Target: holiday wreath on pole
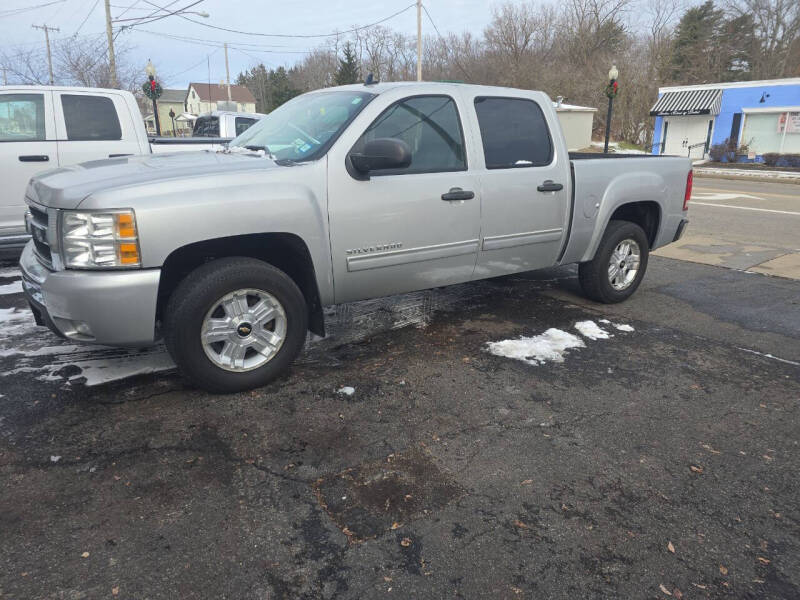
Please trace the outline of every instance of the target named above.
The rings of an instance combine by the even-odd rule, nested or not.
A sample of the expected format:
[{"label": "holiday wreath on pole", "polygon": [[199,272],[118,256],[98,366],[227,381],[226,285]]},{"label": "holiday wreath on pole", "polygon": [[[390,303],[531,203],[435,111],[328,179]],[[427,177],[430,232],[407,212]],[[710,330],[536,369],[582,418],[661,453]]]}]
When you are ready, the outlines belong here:
[{"label": "holiday wreath on pole", "polygon": [[142,85],[143,92],[149,99],[153,100],[157,100],[163,93],[163,89],[161,85],[153,79],[151,79]]},{"label": "holiday wreath on pole", "polygon": [[609,98],[616,98],[618,91],[618,83],[615,79],[611,79],[605,89],[605,95]]}]

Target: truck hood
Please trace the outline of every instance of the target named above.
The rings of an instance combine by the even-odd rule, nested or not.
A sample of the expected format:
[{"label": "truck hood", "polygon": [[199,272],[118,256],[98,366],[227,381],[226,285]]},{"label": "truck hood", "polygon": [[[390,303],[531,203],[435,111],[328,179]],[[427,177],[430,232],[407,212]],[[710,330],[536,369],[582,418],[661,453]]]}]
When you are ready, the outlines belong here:
[{"label": "truck hood", "polygon": [[279,168],[275,162],[258,153],[233,153],[203,151],[123,157],[86,162],[71,166],[47,171],[36,176],[30,181],[26,194],[31,201],[44,206],[67,209],[77,208],[81,202],[93,193],[117,188],[152,184],[157,182],[178,179],[192,179],[237,171],[265,170]]}]

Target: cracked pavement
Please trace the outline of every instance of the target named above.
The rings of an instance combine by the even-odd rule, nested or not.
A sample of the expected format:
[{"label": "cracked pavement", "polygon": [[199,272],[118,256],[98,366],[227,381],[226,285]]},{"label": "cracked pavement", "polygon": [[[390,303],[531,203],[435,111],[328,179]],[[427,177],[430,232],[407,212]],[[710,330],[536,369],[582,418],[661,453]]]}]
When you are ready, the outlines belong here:
[{"label": "cracked pavement", "polygon": [[[582,299],[571,267],[339,307],[327,313],[331,338],[311,344],[287,376],[265,388],[233,396],[213,396],[192,388],[173,373],[147,374],[92,387],[62,380],[40,381],[25,372],[0,378],[0,598],[373,598],[397,595],[416,598],[668,598],[771,598],[800,597],[800,492],[797,485],[800,384],[800,282],[653,256],[643,287],[625,304],[604,307]],[[486,342],[539,334],[552,326],[573,333],[576,321],[602,319],[632,325],[632,333],[607,329],[614,336],[568,351],[564,361],[535,366],[486,353]],[[336,392],[345,385],[356,389],[352,397]],[[4,305],[22,306],[14,295]]]}]

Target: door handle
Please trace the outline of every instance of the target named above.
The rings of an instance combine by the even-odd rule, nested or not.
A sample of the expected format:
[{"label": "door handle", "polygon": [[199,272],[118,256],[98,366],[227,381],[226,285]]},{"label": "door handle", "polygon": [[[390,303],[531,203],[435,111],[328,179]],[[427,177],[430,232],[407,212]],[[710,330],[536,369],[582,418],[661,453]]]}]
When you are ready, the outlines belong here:
[{"label": "door handle", "polygon": [[537,187],[537,190],[541,192],[551,192],[560,191],[563,189],[563,185],[559,183],[556,183],[551,180],[545,180],[542,184]]},{"label": "door handle", "polygon": [[457,201],[473,199],[475,195],[474,192],[462,189],[457,187],[453,187],[448,192],[441,195],[441,199],[445,201]]},{"label": "door handle", "polygon": [[19,155],[18,158],[20,162],[45,162],[49,161],[49,155]]}]

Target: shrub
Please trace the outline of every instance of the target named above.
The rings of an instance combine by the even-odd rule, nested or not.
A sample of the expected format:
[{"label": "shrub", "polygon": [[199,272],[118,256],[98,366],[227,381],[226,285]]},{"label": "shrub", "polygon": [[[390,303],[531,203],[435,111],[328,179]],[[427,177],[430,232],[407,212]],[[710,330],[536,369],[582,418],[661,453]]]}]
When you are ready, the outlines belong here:
[{"label": "shrub", "polygon": [[781,157],[780,153],[776,153],[770,152],[772,153],[765,153],[762,158],[763,158],[763,163],[767,166],[772,167],[776,166]]},{"label": "shrub", "polygon": [[786,164],[786,166],[791,167],[800,168],[800,154],[784,154],[782,156]]},{"label": "shrub", "polygon": [[[708,153],[713,162],[735,162],[737,151],[736,144],[729,139],[725,139],[723,143],[713,145],[709,148]],[[747,152],[747,145],[740,147],[744,149],[745,155]]]}]

